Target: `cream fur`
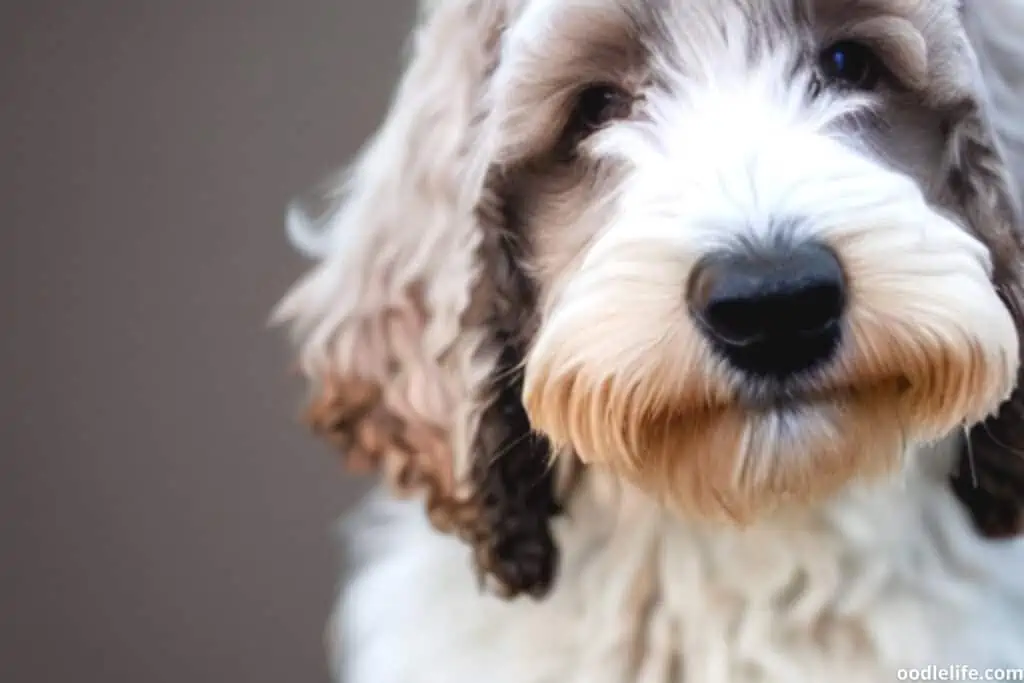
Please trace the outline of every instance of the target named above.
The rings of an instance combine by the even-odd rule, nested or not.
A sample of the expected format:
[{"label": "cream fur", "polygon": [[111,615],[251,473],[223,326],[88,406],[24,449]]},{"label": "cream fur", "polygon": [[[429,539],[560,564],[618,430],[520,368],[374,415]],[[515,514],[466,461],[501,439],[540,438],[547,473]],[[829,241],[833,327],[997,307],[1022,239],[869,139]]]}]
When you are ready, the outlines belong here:
[{"label": "cream fur", "polygon": [[[327,638],[336,679],[349,683],[860,683],[897,680],[900,668],[932,666],[1014,667],[1006,680],[1024,680],[1024,541],[993,543],[978,536],[945,480],[965,423],[982,418],[1008,396],[1016,377],[1018,332],[989,285],[993,265],[982,243],[922,198],[922,190],[900,173],[887,174],[817,131],[821,121],[786,119],[785,101],[743,139],[724,124],[748,103],[730,100],[725,86],[686,115],[723,122],[722,137],[682,141],[661,137],[655,151],[625,130],[595,140],[595,149],[641,170],[630,175],[606,229],[545,295],[544,316],[527,368],[525,401],[538,428],[601,467],[588,468],[555,527],[562,560],[554,591],[541,601],[504,601],[480,589],[466,545],[432,528],[419,501],[398,501],[381,489],[344,526],[353,564],[344,577]],[[674,142],[706,152],[699,169],[728,180],[737,169],[729,155],[762,145],[762,182],[771,196],[814,207],[818,220],[805,228],[841,241],[859,266],[861,343],[892,335],[895,350],[849,346],[840,367],[858,377],[899,369],[931,386],[937,399],[914,419],[870,405],[852,418],[800,422],[801,436],[821,447],[837,425],[848,446],[833,463],[880,476],[871,481],[829,480],[833,468],[800,466],[800,473],[812,472],[818,499],[770,514],[755,506],[747,529],[730,528],[678,514],[660,503],[668,495],[624,466],[628,454],[643,459],[630,435],[598,433],[578,418],[587,395],[579,374],[560,386],[558,372],[615,366],[627,380],[630,361],[646,361],[660,340],[601,331],[601,316],[618,303],[616,324],[632,315],[648,319],[675,315],[657,295],[658,276],[674,283],[714,238],[710,233],[675,234],[653,214],[659,189],[667,180],[701,182],[665,152]],[[485,74],[512,79],[512,65],[494,63],[495,26],[515,25],[507,44],[520,47],[551,28],[551,0],[423,0],[429,29],[418,34],[417,53],[381,131],[356,163],[321,235],[297,214],[290,229],[298,244],[322,260],[285,300],[276,315],[290,324],[315,392],[324,391],[342,371],[382,385],[386,410],[402,421],[428,425],[445,436],[446,450],[423,467],[455,499],[469,499],[473,441],[484,407],[480,394],[496,361],[482,325],[471,323],[482,236],[473,212],[487,178],[485,156],[521,152],[495,119],[477,127],[481,101],[515,125],[544,112],[528,102],[492,101],[479,88]],[[1024,178],[1024,0],[966,0],[966,25],[988,88],[989,112],[1012,170]],[[701,356],[685,366],[702,370],[691,377],[645,366],[637,370],[650,394],[728,395],[732,379]],[[719,208],[691,204],[656,215],[699,226]],[[778,171],[793,145],[818,161],[818,173]],[[408,454],[384,448],[385,472],[398,472]],[[917,348],[922,326],[933,332],[934,349]],[[676,378],[682,386],[653,388],[650,377]],[[789,444],[767,438],[781,461]],[[791,142],[787,148],[762,144],[760,137]],[[768,70],[759,82],[768,87],[780,76]],[[600,4],[600,0],[567,0],[567,5]],[[909,422],[918,430],[893,438]],[[910,7],[917,0],[883,0]]]}]

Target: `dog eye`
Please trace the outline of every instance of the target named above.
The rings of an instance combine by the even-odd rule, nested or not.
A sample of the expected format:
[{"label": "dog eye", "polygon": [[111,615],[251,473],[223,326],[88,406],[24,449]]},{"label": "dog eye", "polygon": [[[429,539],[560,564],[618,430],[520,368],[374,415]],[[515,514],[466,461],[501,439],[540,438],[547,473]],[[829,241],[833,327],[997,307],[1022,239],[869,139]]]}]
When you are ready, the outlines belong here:
[{"label": "dog eye", "polygon": [[820,67],[826,79],[845,86],[863,90],[870,90],[874,88],[885,72],[882,62],[872,50],[862,44],[851,41],[841,41],[827,48],[820,54]]},{"label": "dog eye", "polygon": [[629,115],[632,103],[629,94],[617,87],[603,84],[586,87],[578,96],[566,131],[568,135],[578,140],[594,132],[613,120],[623,118]]}]

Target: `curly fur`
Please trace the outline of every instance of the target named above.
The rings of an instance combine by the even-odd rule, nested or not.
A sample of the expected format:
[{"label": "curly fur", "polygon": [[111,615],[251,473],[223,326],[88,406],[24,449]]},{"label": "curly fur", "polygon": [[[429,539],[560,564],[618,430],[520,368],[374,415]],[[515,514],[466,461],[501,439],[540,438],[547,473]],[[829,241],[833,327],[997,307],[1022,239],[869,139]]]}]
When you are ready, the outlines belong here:
[{"label": "curly fur", "polygon": [[[320,261],[283,300],[274,317],[289,326],[311,389],[310,422],[359,471],[381,471],[395,500],[380,491],[351,522],[347,534],[359,562],[345,582],[329,638],[340,678],[356,683],[501,681],[873,681],[894,679],[897,668],[931,665],[1024,666],[1024,516],[1024,370],[1019,370],[1024,313],[1024,249],[1018,177],[1024,177],[1024,1],[876,0],[841,5],[824,0],[700,1],[677,6],[646,0],[432,0],[423,2],[411,59],[385,122],[342,181],[326,186],[330,207],[318,221],[297,205],[288,218],[293,241]],[[848,342],[834,367],[797,388],[808,401],[800,416],[754,418],[735,397],[756,402],[763,389],[725,368],[676,314],[675,290],[702,255],[734,238],[722,234],[721,190],[753,217],[772,196],[807,219],[786,236],[831,239],[857,286]],[[829,95],[809,77],[805,53],[787,47],[851,29],[876,39],[913,98],[896,92],[887,105]],[[626,88],[646,92],[633,127],[609,128],[575,150],[559,137],[573,91],[611,75]],[[754,149],[751,198],[736,192],[737,162]]]}]

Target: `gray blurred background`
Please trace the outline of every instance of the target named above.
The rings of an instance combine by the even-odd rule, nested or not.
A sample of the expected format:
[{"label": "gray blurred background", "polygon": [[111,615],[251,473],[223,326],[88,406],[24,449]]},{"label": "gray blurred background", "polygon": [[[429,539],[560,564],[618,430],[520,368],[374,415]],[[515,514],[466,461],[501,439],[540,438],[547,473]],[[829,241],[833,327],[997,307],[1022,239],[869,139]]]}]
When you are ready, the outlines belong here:
[{"label": "gray blurred background", "polygon": [[282,214],[287,199],[351,157],[382,116],[402,62],[402,47],[413,17],[413,0],[77,0],[3,3],[0,16],[0,373],[3,383],[0,437],[0,681],[7,683],[74,681],[78,683],[323,683],[327,678],[321,637],[341,560],[333,540],[333,520],[353,501],[357,488],[297,421],[303,387],[290,375],[283,335],[266,329],[267,312],[306,265],[285,243]]}]

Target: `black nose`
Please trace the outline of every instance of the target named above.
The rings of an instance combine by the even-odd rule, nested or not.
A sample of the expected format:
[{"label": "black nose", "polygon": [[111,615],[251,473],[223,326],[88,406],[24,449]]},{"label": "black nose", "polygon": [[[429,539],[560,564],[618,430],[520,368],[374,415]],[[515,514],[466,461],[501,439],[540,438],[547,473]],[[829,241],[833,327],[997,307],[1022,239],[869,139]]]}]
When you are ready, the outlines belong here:
[{"label": "black nose", "polygon": [[808,370],[828,360],[838,345],[845,298],[845,284],[842,268],[833,252],[822,245],[812,243],[789,247],[777,247],[762,252],[748,251],[723,253],[704,260],[695,270],[689,286],[689,300],[692,313],[714,345],[733,366],[752,375],[780,379]]}]

